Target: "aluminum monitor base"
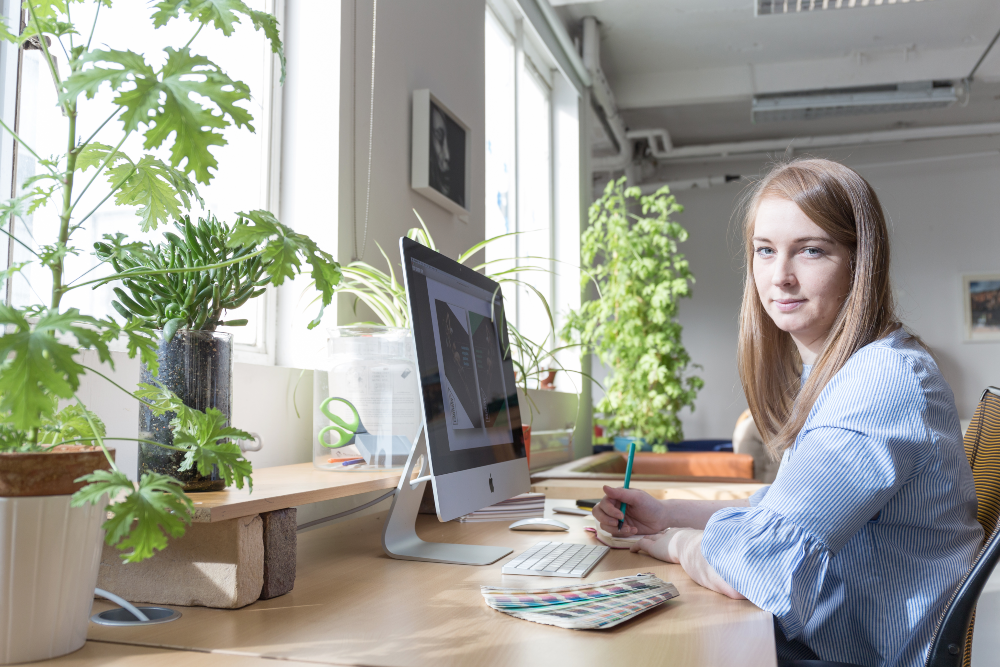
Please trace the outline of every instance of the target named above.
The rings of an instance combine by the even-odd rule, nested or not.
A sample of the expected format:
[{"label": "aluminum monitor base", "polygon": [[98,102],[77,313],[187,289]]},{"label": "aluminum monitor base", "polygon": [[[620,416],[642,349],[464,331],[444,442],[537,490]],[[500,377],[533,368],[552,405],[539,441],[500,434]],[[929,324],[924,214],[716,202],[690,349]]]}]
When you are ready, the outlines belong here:
[{"label": "aluminum monitor base", "polygon": [[[418,434],[417,441],[409,456],[394,497],[391,509],[383,530],[382,541],[385,553],[392,558],[408,560],[474,565],[486,565],[496,562],[514,550],[504,547],[426,542],[417,536],[415,526],[424,489],[431,477],[423,475],[429,468],[426,444],[426,428],[423,437]],[[422,462],[419,478],[410,481],[418,459]]]}]

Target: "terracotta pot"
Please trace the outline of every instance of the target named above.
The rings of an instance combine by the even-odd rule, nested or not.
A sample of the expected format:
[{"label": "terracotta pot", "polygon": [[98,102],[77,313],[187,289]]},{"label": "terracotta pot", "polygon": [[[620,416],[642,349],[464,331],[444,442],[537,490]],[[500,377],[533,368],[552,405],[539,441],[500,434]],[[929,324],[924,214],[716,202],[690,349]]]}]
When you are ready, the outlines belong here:
[{"label": "terracotta pot", "polygon": [[111,466],[104,454],[99,448],[64,444],[47,453],[0,453],[0,497],[71,495],[85,485],[74,480],[99,469],[110,470]]},{"label": "terracotta pot", "polygon": [[75,651],[84,645],[102,551],[106,502],[71,508],[71,494],[83,485],[73,480],[98,469],[109,469],[110,465],[101,450],[72,445],[50,453],[0,453],[0,639],[0,665],[50,659]]}]

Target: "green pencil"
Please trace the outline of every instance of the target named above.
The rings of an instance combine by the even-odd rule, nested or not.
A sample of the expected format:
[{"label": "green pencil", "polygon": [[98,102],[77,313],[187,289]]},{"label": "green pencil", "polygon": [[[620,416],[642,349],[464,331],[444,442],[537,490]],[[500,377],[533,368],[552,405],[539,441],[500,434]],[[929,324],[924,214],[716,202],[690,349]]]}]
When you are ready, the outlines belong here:
[{"label": "green pencil", "polygon": [[[629,444],[629,452],[626,471],[625,475],[624,488],[627,489],[629,488],[633,466],[635,451],[635,443],[634,441]],[[618,521],[618,531],[622,529],[624,522],[624,516],[628,505],[623,501],[620,505],[620,510],[623,514],[623,518]]]}]

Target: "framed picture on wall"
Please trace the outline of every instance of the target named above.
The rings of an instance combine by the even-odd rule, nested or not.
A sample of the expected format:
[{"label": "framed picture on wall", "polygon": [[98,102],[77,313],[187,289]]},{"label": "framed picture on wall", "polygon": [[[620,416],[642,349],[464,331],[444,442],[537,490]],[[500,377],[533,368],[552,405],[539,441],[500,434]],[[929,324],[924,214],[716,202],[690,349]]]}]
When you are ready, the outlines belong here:
[{"label": "framed picture on wall", "polygon": [[992,274],[963,276],[963,284],[966,340],[975,341],[1000,341],[1000,273]]},{"label": "framed picture on wall", "polygon": [[413,92],[412,123],[411,187],[418,192],[466,221],[470,210],[469,191],[471,152],[470,129],[427,89],[420,89]]}]

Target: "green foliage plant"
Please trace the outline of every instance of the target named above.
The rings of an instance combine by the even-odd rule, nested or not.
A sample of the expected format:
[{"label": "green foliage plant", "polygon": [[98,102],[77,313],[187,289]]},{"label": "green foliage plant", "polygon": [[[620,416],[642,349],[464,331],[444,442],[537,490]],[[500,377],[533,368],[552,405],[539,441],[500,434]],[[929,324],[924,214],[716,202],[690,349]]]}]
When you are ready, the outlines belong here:
[{"label": "green foliage plant", "polygon": [[692,407],[703,380],[686,374],[691,360],[681,341],[682,328],[676,318],[679,299],[690,296],[694,278],[678,246],[689,235],[671,216],[684,210],[665,187],[646,197],[637,187],[625,188],[625,177],[609,183],[602,196],[589,208],[589,226],[581,238],[581,258],[600,288],[601,298],[587,302],[569,315],[562,336],[579,341],[613,371],[606,383],[605,396],[595,408],[606,415],[611,429],[653,442],[656,450],[666,451],[662,443],[683,441],[682,425],[677,415],[683,407]]},{"label": "green foliage plant", "polygon": [[[251,98],[248,85],[232,79],[207,57],[194,51],[197,36],[207,28],[229,36],[243,19],[265,35],[284,68],[283,49],[274,15],[249,9],[241,0],[161,0],[149,4],[153,26],[160,27],[171,21],[191,22],[191,37],[184,45],[164,49],[165,65],[155,69],[142,54],[99,46],[93,41],[95,26],[113,9],[111,0],[22,0],[26,24],[19,33],[0,23],[0,38],[20,46],[30,40],[40,50],[67,126],[65,154],[43,158],[0,119],[2,130],[12,135],[18,147],[34,157],[40,172],[25,181],[18,196],[0,203],[0,216],[22,219],[45,205],[57,208],[59,224],[54,242],[35,248],[12,236],[34,257],[0,272],[0,280],[9,280],[33,263],[52,273],[52,290],[47,302],[18,307],[0,303],[0,452],[45,452],[66,444],[97,445],[112,467],[80,478],[88,484],[74,496],[74,504],[107,502],[111,517],[105,524],[107,542],[120,548],[126,561],[143,560],[184,532],[192,506],[176,479],[146,472],[134,485],[116,465],[106,446],[109,438],[101,421],[76,396],[82,376],[92,373],[159,412],[173,412],[174,449],[185,452],[184,465],[205,472],[215,467],[238,488],[252,484],[251,469],[236,441],[251,438],[246,432],[224,426],[219,414],[188,409],[168,390],[147,384],[134,394],[81,361],[81,348],[91,348],[102,363],[113,364],[108,343],[122,337],[130,357],[139,356],[155,373],[158,340],[153,316],[126,318],[125,323],[89,316],[62,305],[62,298],[73,290],[127,279],[137,286],[150,277],[219,270],[259,256],[263,274],[252,273],[256,290],[264,276],[275,286],[309,268],[324,307],[331,302],[340,266],[307,239],[296,234],[263,211],[247,213],[228,234],[229,259],[213,262],[225,253],[215,245],[178,266],[153,268],[130,260],[140,254],[141,244],[128,242],[124,235],[108,236],[98,258],[113,265],[117,272],[95,280],[67,280],[65,258],[80,253],[72,238],[112,196],[117,205],[135,207],[139,227],[145,232],[180,216],[200,199],[196,183],[209,184],[218,165],[212,150],[227,143],[222,131],[231,126],[253,130],[253,116],[242,106]],[[114,112],[96,127],[83,127],[79,110],[103,87],[111,88]],[[142,136],[144,150],[170,153],[162,159],[152,152],[129,156],[121,148],[134,133]],[[77,26],[72,19],[86,1],[94,8],[93,20]],[[84,193],[91,189],[103,198],[89,211],[79,208]],[[120,128],[112,145],[94,140],[100,132],[111,133]],[[68,69],[57,68],[56,53]],[[245,295],[245,282],[237,293]]]}]

